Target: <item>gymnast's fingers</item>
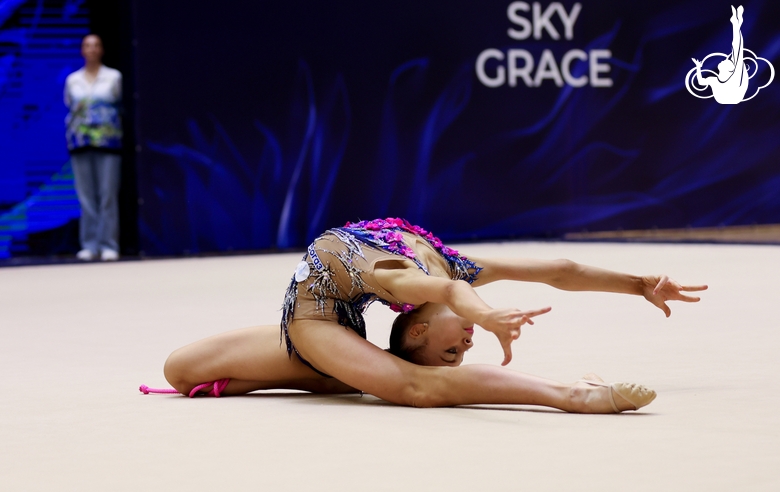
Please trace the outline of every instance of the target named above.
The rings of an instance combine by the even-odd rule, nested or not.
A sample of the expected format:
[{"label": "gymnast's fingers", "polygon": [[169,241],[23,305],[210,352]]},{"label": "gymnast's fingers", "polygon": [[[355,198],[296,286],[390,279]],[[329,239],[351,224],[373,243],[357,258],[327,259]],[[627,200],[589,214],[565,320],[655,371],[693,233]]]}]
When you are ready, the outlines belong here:
[{"label": "gymnast's fingers", "polygon": [[658,283],[653,292],[654,295],[657,295],[660,290],[669,282],[669,277],[666,275],[662,275]]},{"label": "gymnast's fingers", "polygon": [[686,302],[698,302],[700,301],[700,297],[688,296],[684,295],[680,295],[679,301],[680,300]]},{"label": "gymnast's fingers", "polygon": [[681,289],[683,291],[690,291],[688,292],[696,291],[700,291],[707,290],[709,286],[705,285],[700,285],[698,286],[682,286]]},{"label": "gymnast's fingers", "polygon": [[504,353],[504,359],[501,365],[505,366],[512,360],[511,341],[510,339],[509,341],[505,342],[507,343],[502,342],[502,346]]},{"label": "gymnast's fingers", "polygon": [[671,310],[665,302],[663,302],[660,307],[665,314],[667,318],[671,316]]},{"label": "gymnast's fingers", "polygon": [[517,313],[511,318],[509,322],[511,327],[517,327],[521,326],[526,323],[529,323],[530,318],[524,313]]},{"label": "gymnast's fingers", "polygon": [[533,310],[523,312],[524,315],[528,317],[533,317],[550,312],[551,311],[551,307],[549,306],[544,308]]}]

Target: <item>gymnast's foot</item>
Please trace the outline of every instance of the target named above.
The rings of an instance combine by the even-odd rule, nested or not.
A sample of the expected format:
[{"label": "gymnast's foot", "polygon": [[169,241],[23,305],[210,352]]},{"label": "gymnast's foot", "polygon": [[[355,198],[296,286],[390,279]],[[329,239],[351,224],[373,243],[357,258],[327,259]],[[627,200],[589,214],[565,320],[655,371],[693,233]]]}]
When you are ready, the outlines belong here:
[{"label": "gymnast's foot", "polygon": [[733,6],[731,6],[732,12],[732,16],[730,19],[731,23],[736,25],[741,26],[743,22],[743,16],[744,10],[743,6],[739,6],[736,10]]},{"label": "gymnast's foot", "polygon": [[572,394],[576,410],[585,413],[617,413],[629,410],[637,410],[653,401],[656,396],[656,392],[641,385],[630,383],[617,383],[607,384],[598,376],[592,373],[586,375],[579,381],[573,385]]}]

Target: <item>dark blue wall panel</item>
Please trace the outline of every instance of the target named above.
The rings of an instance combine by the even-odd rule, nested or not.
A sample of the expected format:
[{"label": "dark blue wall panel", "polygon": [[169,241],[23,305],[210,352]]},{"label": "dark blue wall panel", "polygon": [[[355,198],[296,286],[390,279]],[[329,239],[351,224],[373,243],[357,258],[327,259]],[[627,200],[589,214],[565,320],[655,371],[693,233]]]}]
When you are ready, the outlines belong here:
[{"label": "dark blue wall panel", "polygon": [[[372,2],[180,2],[136,2],[139,155],[140,229],[144,249],[152,254],[302,246],[325,228],[351,220],[393,215],[423,224],[446,239],[558,236],[570,231],[699,226],[780,222],[780,138],[780,92],[776,81],[751,101],[729,106],[695,98],[685,90],[684,78],[696,58],[731,50],[730,2],[712,0],[635,2],[613,0],[583,1],[569,40],[558,13],[549,17],[559,39],[547,28],[523,41],[510,38],[508,28],[522,29],[508,19],[509,1],[459,2],[420,1]],[[526,49],[538,67],[551,55],[557,67],[571,50],[612,52],[598,78],[610,80],[610,87],[558,87],[548,58],[538,87],[527,87],[520,77],[516,86],[487,87],[477,76],[475,64],[481,52],[490,50]],[[779,2],[753,1],[747,4],[743,32],[747,48],[775,63],[780,49]],[[570,79],[591,75],[588,62],[573,62]],[[492,59],[485,68],[489,76],[496,77],[498,61]],[[540,2],[539,12],[560,10],[551,2]],[[769,71],[764,64],[754,81],[768,80]],[[568,16],[575,2],[561,2]],[[533,18],[534,2],[528,2],[527,18]]]}]

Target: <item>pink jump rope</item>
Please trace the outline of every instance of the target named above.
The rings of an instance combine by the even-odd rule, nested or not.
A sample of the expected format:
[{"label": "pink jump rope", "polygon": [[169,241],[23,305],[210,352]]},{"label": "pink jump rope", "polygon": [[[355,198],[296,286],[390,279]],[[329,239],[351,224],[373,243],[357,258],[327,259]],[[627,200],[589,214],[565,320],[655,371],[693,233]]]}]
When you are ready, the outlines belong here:
[{"label": "pink jump rope", "polygon": [[[226,378],[210,382],[201,384],[193,388],[188,395],[191,399],[196,396],[198,392],[211,385],[214,387],[205,395],[208,396],[220,397],[222,392],[226,387],[231,379]],[[140,385],[139,390],[145,394],[153,393],[172,394],[181,394],[177,390],[164,388],[160,389],[154,388],[150,388],[145,385]]]}]

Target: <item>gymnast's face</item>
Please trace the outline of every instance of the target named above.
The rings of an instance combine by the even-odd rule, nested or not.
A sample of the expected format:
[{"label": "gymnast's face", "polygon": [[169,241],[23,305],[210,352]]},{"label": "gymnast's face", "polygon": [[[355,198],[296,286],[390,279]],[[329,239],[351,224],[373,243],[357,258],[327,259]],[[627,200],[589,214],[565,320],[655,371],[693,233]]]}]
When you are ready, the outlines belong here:
[{"label": "gymnast's face", "polygon": [[407,335],[413,345],[425,344],[420,354],[424,365],[435,366],[458,366],[462,363],[464,355],[473,345],[472,338],[475,324],[455,314],[445,305],[441,304],[427,303],[421,321],[411,327]]}]

